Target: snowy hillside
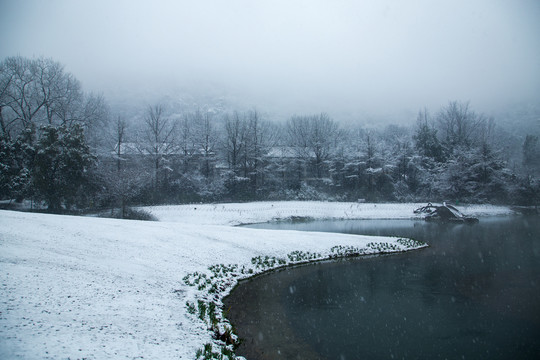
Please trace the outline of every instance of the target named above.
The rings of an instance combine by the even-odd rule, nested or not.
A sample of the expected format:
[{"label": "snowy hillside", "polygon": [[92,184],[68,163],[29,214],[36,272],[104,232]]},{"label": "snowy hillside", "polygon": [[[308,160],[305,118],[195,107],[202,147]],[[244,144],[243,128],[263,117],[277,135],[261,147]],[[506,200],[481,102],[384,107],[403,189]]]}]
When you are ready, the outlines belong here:
[{"label": "snowy hillside", "polygon": [[[297,250],[319,253],[323,257],[331,256],[331,247],[338,245],[367,249],[369,244],[388,243],[400,251],[408,248],[394,238],[389,238],[306,232],[261,230],[233,227],[228,224],[265,221],[293,216],[324,218],[374,218],[410,217],[415,205],[394,205],[307,203],[254,203],[244,204],[181,206],[148,208],[161,222],[149,222],[0,211],[0,359],[56,359],[61,358],[116,359],[193,359],[197,350],[213,340],[207,324],[188,312],[186,304],[208,295],[182,280],[194,272],[209,274],[208,267],[217,264],[236,264],[256,273],[261,271],[251,260],[258,256],[287,258],[287,254]],[[485,213],[500,214],[510,212],[505,208],[464,208],[464,212],[471,214]],[[227,293],[236,280],[228,279]],[[375,252],[377,245],[371,245],[371,253]]]}]

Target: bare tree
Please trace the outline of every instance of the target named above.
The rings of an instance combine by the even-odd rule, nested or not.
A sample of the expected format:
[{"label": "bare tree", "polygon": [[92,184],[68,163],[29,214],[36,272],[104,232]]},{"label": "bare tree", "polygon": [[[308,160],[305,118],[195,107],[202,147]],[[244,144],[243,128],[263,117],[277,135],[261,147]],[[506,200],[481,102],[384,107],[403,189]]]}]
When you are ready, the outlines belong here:
[{"label": "bare tree", "polygon": [[195,154],[197,149],[196,144],[196,131],[195,127],[196,121],[196,116],[191,113],[185,113],[182,117],[179,123],[178,129],[178,145],[182,154],[183,172],[187,173],[191,170],[190,167],[191,162]]},{"label": "bare tree", "polygon": [[312,163],[314,167],[315,176],[319,179],[323,177],[324,171],[324,164],[329,158],[339,135],[339,129],[338,124],[334,121],[324,112],[319,115],[307,116],[295,116],[290,119],[287,124],[287,130],[289,138],[289,144],[294,148],[298,155],[306,163]]},{"label": "bare tree", "polygon": [[225,114],[225,132],[226,130],[225,148],[227,156],[227,161],[230,169],[236,174],[238,174],[241,160],[241,155],[245,148],[246,134],[247,124],[244,116],[235,111],[232,115]]},{"label": "bare tree", "polygon": [[540,150],[539,137],[534,135],[526,135],[522,148],[523,157],[522,164],[526,174],[529,175],[537,175],[540,171]]},{"label": "bare tree", "polygon": [[33,122],[35,117],[41,112],[45,104],[46,99],[42,97],[43,92],[39,88],[36,81],[40,78],[37,72],[37,67],[34,61],[29,60],[22,57],[13,57],[5,59],[4,63],[2,77],[6,77],[10,79],[8,88],[5,95],[6,106],[9,110],[8,115],[10,120],[5,123],[6,133],[9,134],[13,127],[19,131],[30,127]]},{"label": "bare tree", "polygon": [[420,111],[417,117],[417,123],[415,133],[412,137],[415,143],[415,147],[420,154],[424,157],[431,158],[437,161],[443,161],[443,149],[437,136],[437,130],[436,130],[432,119],[426,108],[422,111]]},{"label": "bare tree", "polygon": [[202,157],[199,168],[204,177],[208,180],[212,177],[212,162],[215,160],[219,137],[214,123],[213,114],[209,112],[202,112],[199,108],[196,111],[184,114],[178,130],[179,136],[179,147],[182,154],[184,166],[184,174],[190,171],[190,163],[194,158]]},{"label": "bare tree", "polygon": [[40,58],[35,61],[34,65],[36,76],[36,87],[38,99],[42,99],[47,123],[51,125],[57,122],[63,125],[71,126],[76,122],[81,122],[80,115],[83,102],[83,94],[81,90],[80,82],[72,75],[68,73],[64,73],[63,67],[60,63]]},{"label": "bare tree", "polygon": [[71,74],[64,71],[63,65],[51,59],[42,58],[30,59],[18,56],[6,58],[0,65],[0,128],[5,136],[15,135],[23,131],[44,125],[65,126],[70,129],[76,123],[81,125],[87,130],[91,127],[107,120],[107,106],[101,96],[85,95],[82,91],[79,81]]},{"label": "bare tree", "polygon": [[297,173],[296,177],[298,182],[305,180],[307,169],[311,159],[310,142],[310,121],[308,116],[294,116],[286,122],[286,127],[287,145],[293,150],[297,159],[294,165]]},{"label": "bare tree", "polygon": [[116,123],[114,136],[115,138],[115,147],[117,166],[117,171],[120,171],[122,169],[123,153],[126,134],[127,123],[122,117],[118,116]]},{"label": "bare tree", "polygon": [[474,142],[478,140],[478,132],[486,121],[485,115],[477,114],[469,108],[469,102],[462,103],[457,101],[452,101],[440,111],[437,117],[442,133],[445,144],[450,147],[461,146],[470,147]]},{"label": "bare tree", "polygon": [[211,164],[215,157],[215,154],[218,141],[218,135],[213,123],[212,114],[208,112],[203,113],[198,109],[194,116],[197,120],[195,124],[196,136],[196,144],[203,158],[202,173],[208,181],[212,175],[212,169]]},{"label": "bare tree", "polygon": [[276,141],[278,131],[269,122],[262,120],[259,112],[255,110],[251,110],[245,115],[244,132],[245,132],[243,146],[243,150],[241,153],[241,163],[242,173],[245,178],[249,178],[253,194],[264,183],[265,171],[265,156]]},{"label": "bare tree", "polygon": [[153,166],[153,188],[156,195],[160,184],[161,174],[165,164],[166,164],[170,155],[177,151],[174,135],[175,135],[175,124],[168,118],[164,117],[164,110],[162,105],[156,105],[147,107],[146,115],[144,119],[146,127],[145,136],[145,142],[142,147],[143,153],[151,158]]},{"label": "bare tree", "polygon": [[10,124],[6,122],[9,120],[4,118],[4,109],[10,106],[10,101],[11,101],[9,92],[11,88],[12,82],[15,75],[8,67],[7,61],[3,61],[5,62],[0,63],[0,129],[2,132],[1,136],[9,139],[9,133],[8,129]]}]

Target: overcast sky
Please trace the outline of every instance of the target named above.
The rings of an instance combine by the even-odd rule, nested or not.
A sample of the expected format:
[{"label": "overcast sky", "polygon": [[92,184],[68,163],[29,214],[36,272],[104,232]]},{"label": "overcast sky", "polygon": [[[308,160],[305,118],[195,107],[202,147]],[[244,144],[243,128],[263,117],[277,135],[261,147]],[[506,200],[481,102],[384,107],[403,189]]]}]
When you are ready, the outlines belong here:
[{"label": "overcast sky", "polygon": [[227,94],[249,106],[298,113],[330,112],[379,113],[418,109],[427,106],[436,110],[450,100],[470,100],[473,108],[484,111],[518,101],[540,101],[540,0],[440,0],[309,1],[243,0],[212,1],[58,0],[54,1],[0,0],[0,55],[2,59],[14,55],[51,57],[60,62],[82,82],[84,89],[101,92],[113,98],[125,90],[162,89],[165,93],[174,87],[189,92]]}]

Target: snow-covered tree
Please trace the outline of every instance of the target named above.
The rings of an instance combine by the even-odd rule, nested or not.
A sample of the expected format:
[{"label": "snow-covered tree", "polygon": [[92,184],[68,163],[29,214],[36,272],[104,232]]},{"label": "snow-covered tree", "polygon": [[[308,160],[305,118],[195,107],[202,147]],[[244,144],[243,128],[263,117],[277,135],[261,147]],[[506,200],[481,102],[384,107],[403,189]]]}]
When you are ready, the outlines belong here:
[{"label": "snow-covered tree", "polygon": [[31,172],[34,155],[34,150],[32,146],[32,133],[29,131],[20,135],[14,140],[9,139],[6,135],[0,136],[0,198],[21,200],[26,196],[31,194]]},{"label": "snow-covered tree", "polygon": [[415,143],[415,147],[421,156],[431,158],[439,162],[444,160],[443,148],[439,141],[433,121],[426,110],[419,112],[417,119],[415,134],[412,136]]},{"label": "snow-covered tree", "polygon": [[[45,152],[45,139],[57,136],[61,143],[61,150],[57,149],[63,161],[74,161],[78,158],[74,154],[82,149],[82,143],[88,147],[88,137],[93,138],[94,152],[99,143],[98,133],[108,119],[108,109],[102,97],[83,93],[79,82],[73,75],[64,71],[63,65],[51,59],[43,58],[30,59],[17,56],[7,58],[0,63],[0,137],[2,141],[2,156],[3,197],[16,197],[21,198],[35,193],[48,201],[51,209],[58,209],[62,203],[71,202],[74,196],[67,185],[66,191],[60,190],[61,196],[53,202],[53,196],[43,194],[52,194],[53,190],[45,188],[56,181],[57,168],[47,169],[43,166],[47,161],[45,154],[53,156],[53,148],[60,144],[52,142],[49,149]],[[70,176],[68,170],[60,170],[65,176]],[[70,145],[76,148],[69,149]],[[83,160],[82,167],[86,166]]]},{"label": "snow-covered tree", "polygon": [[95,163],[95,157],[91,154],[90,149],[86,142],[82,126],[77,123],[70,127],[63,125],[58,126],[50,125],[45,125],[40,128],[40,136],[36,143],[33,176],[33,183],[37,198],[44,200],[50,210],[58,211],[64,203],[68,208],[76,204],[83,194],[85,188],[88,184],[88,169]]},{"label": "snow-covered tree", "polygon": [[539,137],[537,136],[528,134],[525,138],[522,149],[523,155],[523,165],[526,174],[535,175],[540,175],[540,150]]}]

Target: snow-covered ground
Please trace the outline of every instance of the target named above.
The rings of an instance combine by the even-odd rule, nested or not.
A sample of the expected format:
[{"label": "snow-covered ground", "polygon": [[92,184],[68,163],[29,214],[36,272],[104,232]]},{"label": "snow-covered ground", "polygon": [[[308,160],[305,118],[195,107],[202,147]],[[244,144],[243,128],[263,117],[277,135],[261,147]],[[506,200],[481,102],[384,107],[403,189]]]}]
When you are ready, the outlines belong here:
[{"label": "snow-covered ground", "polygon": [[[372,204],[305,202],[263,202],[243,204],[165,206],[146,208],[161,221],[150,222],[0,211],[0,359],[108,359],[112,358],[147,359],[193,359],[197,350],[213,340],[208,324],[189,313],[186,303],[196,304],[197,300],[220,299],[242,275],[222,279],[228,285],[217,295],[210,295],[207,290],[188,285],[195,273],[211,275],[209,266],[220,264],[237,264],[244,270],[262,272],[252,261],[255,256],[287,259],[287,255],[296,250],[307,251],[326,257],[332,254],[331,248],[337,245],[350,246],[373,253],[380,243],[387,243],[400,251],[408,248],[394,238],[373,237],[337,234],[253,229],[229,226],[235,224],[260,222],[293,217],[360,219],[381,218],[411,218],[413,209],[422,204]],[[459,208],[469,215],[500,215],[511,213],[506,207],[472,206]]]},{"label": "snow-covered ground", "polygon": [[[184,222],[195,224],[232,225],[267,222],[274,220],[282,220],[294,217],[306,217],[316,219],[409,219],[420,218],[421,216],[413,213],[414,209],[425,206],[425,203],[385,204],[355,203],[346,202],[286,201],[281,202],[232,203],[228,204],[207,204],[163,206],[150,207],[146,208],[161,221]],[[474,216],[499,215],[507,215],[513,212],[508,207],[488,205],[467,205],[458,207],[464,214]]]}]

